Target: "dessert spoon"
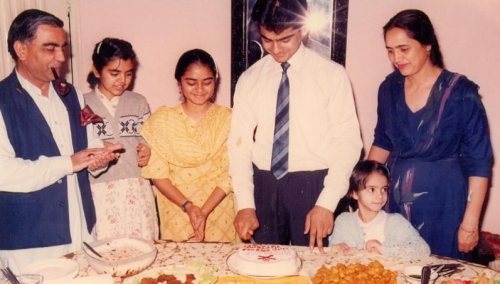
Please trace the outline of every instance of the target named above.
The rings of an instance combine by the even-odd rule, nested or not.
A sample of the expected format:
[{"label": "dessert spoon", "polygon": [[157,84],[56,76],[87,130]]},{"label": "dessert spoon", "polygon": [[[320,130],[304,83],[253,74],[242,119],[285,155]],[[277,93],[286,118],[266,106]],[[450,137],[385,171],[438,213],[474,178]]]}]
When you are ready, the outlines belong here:
[{"label": "dessert spoon", "polygon": [[86,242],[84,240],[83,244],[92,252],[99,257],[102,258],[102,255],[100,254]]}]

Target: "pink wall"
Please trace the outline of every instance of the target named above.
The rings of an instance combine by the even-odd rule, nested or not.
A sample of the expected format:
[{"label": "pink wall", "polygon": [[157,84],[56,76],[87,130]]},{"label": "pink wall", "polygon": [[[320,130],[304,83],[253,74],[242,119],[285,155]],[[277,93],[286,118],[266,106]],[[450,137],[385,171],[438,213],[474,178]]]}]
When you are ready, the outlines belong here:
[{"label": "pink wall", "polygon": [[[373,141],[373,130],[376,120],[376,95],[379,84],[392,68],[386,56],[381,28],[389,18],[402,9],[415,8],[424,10],[433,20],[448,69],[464,74],[481,86],[481,93],[489,118],[493,144],[495,153],[500,150],[500,135],[498,127],[493,127],[493,122],[499,121],[500,91],[498,75],[500,71],[500,18],[497,14],[500,9],[500,1],[492,0],[422,0],[418,1],[402,0],[351,0],[349,10],[347,54],[347,70],[352,80],[366,151]],[[219,66],[222,79],[217,103],[228,106],[230,101],[230,64],[231,18],[230,0],[150,0],[146,1],[124,0],[80,0],[83,73],[87,73],[91,64],[90,57],[94,44],[106,36],[119,37],[132,42],[141,62],[134,90],[146,96],[153,110],[163,104],[172,106],[178,102],[178,90],[173,75],[176,62],[182,52],[195,47],[205,49],[213,55]],[[493,169],[494,176],[489,205],[486,210],[482,229],[500,234],[500,224],[494,220],[500,213],[500,191],[496,181],[500,175],[500,166]]]},{"label": "pink wall", "polygon": [[[403,9],[414,8],[422,10],[428,14],[434,25],[443,54],[446,67],[452,71],[462,73],[479,85],[483,103],[486,109],[489,120],[494,153],[499,153],[500,147],[500,133],[497,124],[500,119],[500,86],[499,82],[500,66],[500,18],[497,14],[500,10],[500,1],[488,0],[447,0],[443,1],[427,0],[414,1],[404,0],[351,0],[349,8],[347,54],[346,66],[353,85],[365,148],[367,152],[373,140],[373,130],[376,123],[376,100],[378,87],[388,73],[392,72],[392,67],[387,57],[382,34],[382,27],[392,16]],[[500,176],[500,167],[496,166],[493,170],[493,177],[489,203],[483,223],[483,229],[491,232],[500,233],[500,224],[495,217],[500,214],[500,188],[497,181]]]},{"label": "pink wall", "polygon": [[[131,42],[139,58],[140,66],[136,77],[134,90],[146,96],[153,111],[161,105],[173,106],[179,102],[179,93],[174,74],[175,66],[180,55],[189,49],[198,48],[204,49],[212,55],[219,68],[221,79],[220,89],[217,103],[229,106],[230,102],[230,56],[231,52],[230,41],[231,31],[230,0],[149,0],[145,1],[127,0],[87,0],[80,1],[81,39],[84,75],[90,70],[92,52],[95,44],[105,37],[117,37]],[[87,86],[80,86],[81,90],[88,91]]]}]

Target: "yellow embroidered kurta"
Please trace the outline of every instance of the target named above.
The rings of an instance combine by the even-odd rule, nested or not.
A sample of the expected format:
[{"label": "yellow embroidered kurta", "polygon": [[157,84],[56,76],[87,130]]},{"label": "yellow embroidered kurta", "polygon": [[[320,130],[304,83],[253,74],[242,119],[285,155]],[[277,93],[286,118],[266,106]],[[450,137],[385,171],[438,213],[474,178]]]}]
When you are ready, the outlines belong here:
[{"label": "yellow embroidered kurta", "polygon": [[[142,176],[146,178],[157,179],[167,178],[190,200],[196,205],[201,208],[216,187],[221,188],[227,195],[208,217],[206,222],[205,241],[214,242],[231,242],[236,240],[236,234],[233,224],[235,213],[234,199],[229,171],[229,166],[226,142],[228,137],[231,120],[231,112],[229,108],[213,104],[202,119],[197,124],[189,117],[185,113],[180,104],[172,108],[161,107],[145,122],[141,129],[141,133],[151,148],[151,157],[147,166],[142,169]],[[176,241],[185,241],[193,230],[187,214],[161,194],[158,194],[158,209],[159,213],[161,238]]]}]

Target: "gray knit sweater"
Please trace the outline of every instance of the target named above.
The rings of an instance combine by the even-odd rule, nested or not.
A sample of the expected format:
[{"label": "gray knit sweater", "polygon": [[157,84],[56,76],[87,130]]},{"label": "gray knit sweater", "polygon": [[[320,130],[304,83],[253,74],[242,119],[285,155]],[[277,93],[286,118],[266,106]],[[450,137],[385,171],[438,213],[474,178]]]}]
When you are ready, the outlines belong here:
[{"label": "gray knit sweater", "polygon": [[[383,255],[394,257],[410,258],[420,258],[430,256],[430,249],[425,240],[421,237],[416,229],[399,213],[387,214],[384,232],[385,238],[382,248]],[[364,249],[364,234],[363,230],[359,224],[356,216],[357,212],[346,212],[339,215],[335,221],[333,233],[329,238],[329,245],[332,246],[340,243],[344,243],[351,247],[355,247],[359,249]]]},{"label": "gray knit sweater", "polygon": [[98,183],[127,178],[141,177],[140,172],[141,168],[137,164],[137,152],[136,148],[139,143],[145,143],[144,139],[140,136],[140,129],[144,122],[151,115],[147,100],[141,95],[130,91],[126,91],[121,95],[114,118],[109,112],[99,99],[94,91],[84,95],[85,102],[93,111],[96,114],[103,118],[104,123],[97,123],[93,124],[94,134],[104,141],[115,143],[123,143],[125,151],[120,153],[120,157],[116,163],[110,164],[109,169],[96,177],[90,176],[91,183]]}]

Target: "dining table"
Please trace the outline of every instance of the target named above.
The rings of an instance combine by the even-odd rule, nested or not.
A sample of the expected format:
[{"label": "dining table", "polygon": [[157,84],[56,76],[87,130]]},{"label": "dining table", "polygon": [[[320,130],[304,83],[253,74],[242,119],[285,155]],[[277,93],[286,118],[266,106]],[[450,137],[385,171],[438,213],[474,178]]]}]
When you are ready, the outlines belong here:
[{"label": "dining table", "polygon": [[[346,264],[358,263],[366,265],[373,261],[377,260],[387,269],[397,272],[397,283],[408,283],[402,273],[403,269],[408,266],[421,266],[458,263],[462,265],[460,270],[449,277],[457,279],[473,279],[486,272],[492,278],[500,281],[500,272],[478,264],[432,255],[423,258],[407,259],[386,256],[361,250],[353,249],[348,253],[339,252],[330,247],[324,248],[324,253],[320,253],[318,248],[311,249],[303,246],[290,246],[295,250],[302,261],[302,265],[299,275],[292,277],[276,278],[270,279],[254,278],[238,275],[227,266],[227,258],[246,244],[242,243],[210,243],[178,242],[155,240],[153,242],[158,251],[156,259],[144,272],[154,269],[179,264],[184,264],[196,260],[203,260],[208,267],[216,268],[218,277],[217,284],[246,284],[261,283],[306,284],[310,283],[318,268],[324,265],[328,267],[341,263]],[[77,262],[79,266],[79,272],[77,278],[97,275],[96,271],[89,265],[82,250],[65,255],[61,257]],[[113,277],[114,284],[122,283],[125,278]],[[436,283],[440,283],[445,279],[438,279]]]}]

